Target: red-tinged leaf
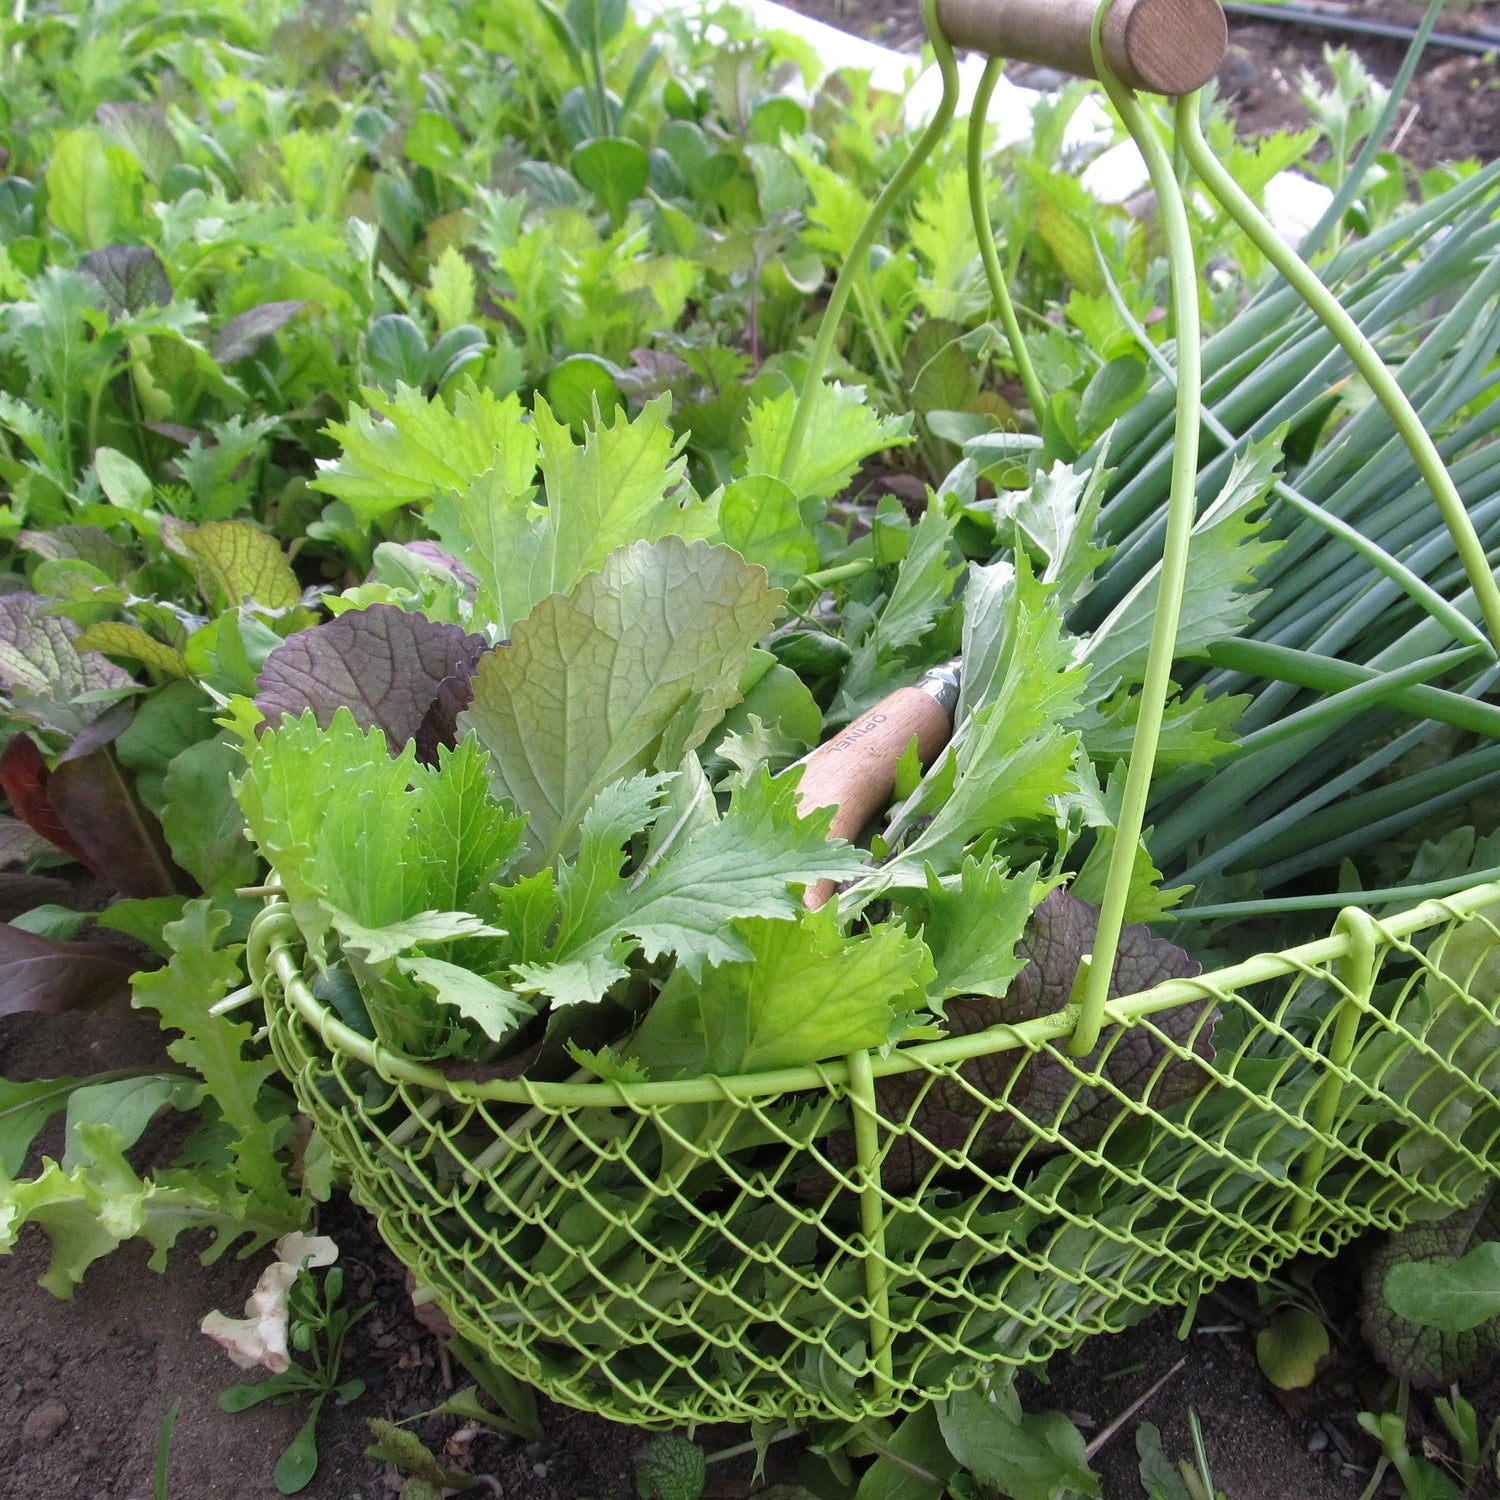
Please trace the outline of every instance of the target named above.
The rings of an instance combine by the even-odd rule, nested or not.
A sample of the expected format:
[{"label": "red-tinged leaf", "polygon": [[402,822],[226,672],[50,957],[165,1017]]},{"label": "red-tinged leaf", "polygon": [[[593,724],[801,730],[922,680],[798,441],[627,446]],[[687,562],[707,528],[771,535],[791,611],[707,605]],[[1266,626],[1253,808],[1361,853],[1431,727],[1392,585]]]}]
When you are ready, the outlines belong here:
[{"label": "red-tinged leaf", "polygon": [[12,873],[0,873],[0,922],[8,922],[23,913],[42,905],[68,905],[77,888],[68,881],[49,876]]},{"label": "red-tinged leaf", "polygon": [[256,705],[274,726],[282,715],[298,716],[311,707],[320,727],[327,729],[339,707],[348,707],[361,729],[380,728],[393,756],[423,730],[424,758],[435,758],[438,743],[453,744],[453,722],[468,702],[473,665],[488,647],[485,638],[389,605],[378,604],[293,635],[271,653],[258,676]]},{"label": "red-tinged leaf", "polygon": [[0,760],[0,783],[16,816],[30,828],[57,848],[82,863],[89,864],[84,850],[72,837],[52,806],[47,789],[47,783],[51,774],[41,751],[28,734],[18,732],[11,737]]},{"label": "red-tinged leaf", "polygon": [[[918,1184],[938,1163],[924,1141],[947,1151],[962,1151],[968,1163],[985,1170],[1001,1170],[1025,1148],[1044,1154],[1060,1147],[1034,1132],[1032,1126],[1080,1147],[1097,1144],[1126,1109],[1121,1097],[1160,1109],[1194,1095],[1206,1079],[1195,1059],[1211,1061],[1216,1008],[1206,1001],[1156,1012],[1150,1024],[1172,1043],[1191,1052],[1191,1059],[1168,1049],[1146,1026],[1106,1027],[1095,1050],[1085,1058],[1067,1059],[1065,1042],[1034,1053],[1014,1049],[983,1055],[963,1064],[956,1075],[932,1078],[923,1070],[882,1078],[876,1088],[883,1117],[911,1121],[915,1131],[896,1138],[883,1164],[882,1179],[892,1190],[903,1191]],[[966,1035],[1055,1013],[1067,1006],[1082,957],[1093,948],[1099,909],[1059,888],[1040,903],[1015,951],[1027,962],[1002,998],[964,996],[948,1001],[944,1008],[949,1035]],[[1111,999],[1148,989],[1170,978],[1195,976],[1202,968],[1176,945],[1153,935],[1143,923],[1124,926],[1108,993]],[[852,1140],[834,1139],[829,1145],[836,1161],[852,1154]],[[986,1109],[975,1092],[1000,1104]]]},{"label": "red-tinged leaf", "polygon": [[99,1008],[114,1003],[129,1003],[131,975],[142,967],[138,956],[125,945],[94,939],[64,942],[48,939],[8,924],[0,924],[0,1015]]},{"label": "red-tinged leaf", "polygon": [[224,365],[252,354],[263,340],[278,331],[307,306],[306,301],[277,301],[258,305],[228,320],[217,332],[212,341],[212,354],[217,363]]},{"label": "red-tinged leaf", "polygon": [[142,805],[132,783],[118,763],[111,744],[103,744],[77,756],[71,750],[53,771],[46,788],[52,807],[86,866],[124,896],[135,898],[163,896],[194,891],[193,881],[174,864],[158,820]]}]

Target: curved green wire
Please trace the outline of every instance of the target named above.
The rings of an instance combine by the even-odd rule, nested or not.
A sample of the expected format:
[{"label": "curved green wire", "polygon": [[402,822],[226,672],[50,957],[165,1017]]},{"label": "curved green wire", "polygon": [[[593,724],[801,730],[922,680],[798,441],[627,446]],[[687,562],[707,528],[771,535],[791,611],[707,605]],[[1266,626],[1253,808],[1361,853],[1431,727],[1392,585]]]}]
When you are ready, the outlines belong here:
[{"label": "curved green wire", "polygon": [[1470,517],[1434,443],[1400,385],[1352,317],[1298,254],[1283,240],[1211,152],[1202,133],[1196,96],[1187,96],[1177,101],[1177,132],[1191,165],[1205,186],[1332,333],[1381,404],[1406,445],[1449,530],[1482,613],[1492,648],[1500,645],[1500,591]]},{"label": "curved green wire", "polygon": [[970,206],[977,240],[993,303],[1001,320],[1022,384],[1040,430],[1043,420],[1045,396],[1033,365],[1001,270],[984,190],[983,150],[985,125],[994,89],[1001,75],[1004,59],[992,57],[987,60],[970,111],[966,158]]},{"label": "curved green wire", "polygon": [[808,362],[777,476],[785,481],[794,472],[812,412],[814,396],[820,384],[846,304],[880,226],[943,137],[955,113],[959,94],[959,78],[953,50],[937,21],[937,0],[923,0],[923,17],[942,77],[942,91],[939,106],[908,156],[884,187],[860,228],[837,275]]},{"label": "curved green wire", "polygon": [[1190,226],[1172,162],[1136,99],[1109,67],[1102,48],[1102,28],[1112,0],[1102,0],[1095,13],[1092,38],[1094,70],[1145,160],[1158,199],[1160,220],[1166,236],[1177,351],[1176,430],[1164,547],[1155,614],[1139,702],[1138,718],[1080,1013],[1068,1048],[1073,1056],[1084,1056],[1095,1048],[1101,1027],[1143,825],[1170,678],[1195,513],[1201,406],[1201,340],[1197,280]]}]

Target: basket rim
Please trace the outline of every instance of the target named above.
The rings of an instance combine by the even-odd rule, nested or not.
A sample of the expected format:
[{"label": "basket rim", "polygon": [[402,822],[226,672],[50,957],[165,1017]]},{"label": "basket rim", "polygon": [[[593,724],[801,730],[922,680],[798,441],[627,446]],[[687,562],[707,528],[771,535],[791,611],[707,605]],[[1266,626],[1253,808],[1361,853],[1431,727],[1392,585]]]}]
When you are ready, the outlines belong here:
[{"label": "basket rim", "polygon": [[[735,1102],[812,1090],[846,1090],[851,1078],[847,1058],[746,1075],[705,1075],[676,1081],[563,1083],[516,1079],[469,1080],[450,1077],[442,1069],[354,1031],[313,995],[297,952],[302,936],[290,906],[277,892],[254,918],[245,949],[252,985],[269,1002],[267,979],[274,980],[286,1002],[331,1048],[371,1067],[393,1084],[407,1084],[466,1103],[491,1102],[561,1110],[628,1107],[640,1110],[678,1105]],[[1423,902],[1384,921],[1353,904],[1339,910],[1332,935],[1287,949],[1257,954],[1247,960],[1193,977],[1170,979],[1149,989],[1109,1001],[1105,1008],[1105,1025],[1128,1026],[1165,1009],[1220,998],[1234,990],[1349,957],[1358,943],[1371,937],[1390,946],[1439,923],[1471,917],[1483,907],[1500,903],[1500,880]],[[1034,1049],[1072,1035],[1081,1008],[1074,1002],[1056,1013],[1019,1023],[1001,1023],[981,1031],[898,1048],[869,1049],[871,1075],[878,1078],[931,1066],[947,1066],[1007,1050]]]}]

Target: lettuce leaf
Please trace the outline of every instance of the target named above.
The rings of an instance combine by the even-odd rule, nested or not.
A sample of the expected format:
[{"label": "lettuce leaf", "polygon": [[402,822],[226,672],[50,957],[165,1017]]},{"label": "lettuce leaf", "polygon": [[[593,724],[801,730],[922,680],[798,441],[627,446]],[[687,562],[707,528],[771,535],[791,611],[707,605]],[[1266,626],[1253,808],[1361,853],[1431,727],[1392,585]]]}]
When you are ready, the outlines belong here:
[{"label": "lettuce leaf", "polygon": [[475,675],[473,701],[459,720],[459,730],[472,729],[491,754],[496,790],[528,816],[529,866],[536,870],[577,849],[583,816],[607,784],[642,771],[674,768],[686,752],[697,747],[739,695],[737,684],[753,645],[770,627],[785,596],[728,547],[668,538],[616,550],[567,595],[553,595],[514,626],[511,641],[484,656]]}]

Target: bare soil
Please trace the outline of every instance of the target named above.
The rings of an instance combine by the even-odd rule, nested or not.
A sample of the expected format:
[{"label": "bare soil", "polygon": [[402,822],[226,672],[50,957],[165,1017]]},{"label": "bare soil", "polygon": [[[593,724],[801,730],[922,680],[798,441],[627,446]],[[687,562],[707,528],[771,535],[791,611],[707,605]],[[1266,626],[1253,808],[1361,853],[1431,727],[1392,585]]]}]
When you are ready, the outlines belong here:
[{"label": "bare soil", "polygon": [[[1352,35],[1324,27],[1230,16],[1229,47],[1217,83],[1240,129],[1250,136],[1304,127],[1311,118],[1301,98],[1301,78],[1307,70],[1326,88],[1332,80],[1324,59],[1324,47],[1347,42],[1378,80],[1390,84],[1406,52],[1405,42]],[[1402,155],[1419,167],[1474,158],[1489,160],[1500,154],[1500,74],[1495,55],[1474,55],[1430,44],[1404,102],[1394,136]],[[924,38],[920,0],[783,0],[791,8],[900,50],[919,51]],[[1335,0],[1319,8],[1351,18],[1415,27],[1425,7],[1400,0]],[[1475,4],[1446,6],[1437,30],[1472,37],[1500,31],[1500,2],[1483,0]],[[1023,64],[1010,64],[1006,71],[1016,82],[1035,87],[1052,87],[1056,76]]]}]

